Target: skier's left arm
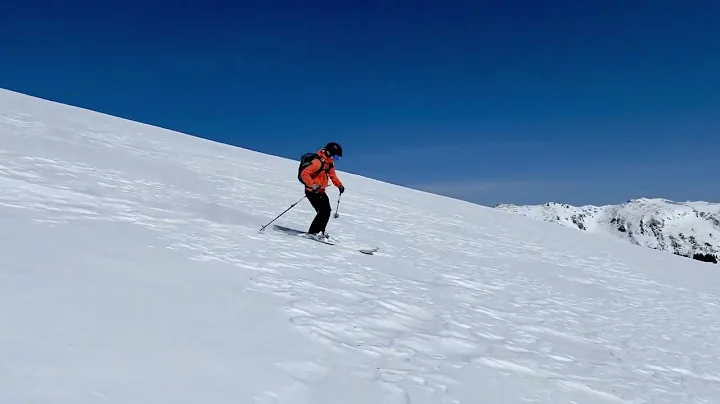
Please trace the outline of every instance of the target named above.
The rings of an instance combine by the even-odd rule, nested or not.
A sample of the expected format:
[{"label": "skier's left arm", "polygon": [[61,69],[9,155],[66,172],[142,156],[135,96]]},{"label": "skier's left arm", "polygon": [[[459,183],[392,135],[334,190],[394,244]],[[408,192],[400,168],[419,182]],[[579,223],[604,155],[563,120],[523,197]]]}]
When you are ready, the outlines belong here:
[{"label": "skier's left arm", "polygon": [[333,184],[340,189],[341,189],[341,192],[344,191],[344,186],[343,184],[338,177],[336,173],[335,167],[333,166],[328,172],[328,174]]}]

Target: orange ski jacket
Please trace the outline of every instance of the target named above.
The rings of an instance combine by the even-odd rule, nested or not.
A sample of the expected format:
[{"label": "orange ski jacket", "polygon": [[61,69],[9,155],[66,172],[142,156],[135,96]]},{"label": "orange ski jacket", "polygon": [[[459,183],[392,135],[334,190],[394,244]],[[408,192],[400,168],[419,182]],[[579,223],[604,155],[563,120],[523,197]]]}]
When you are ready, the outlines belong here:
[{"label": "orange ski jacket", "polygon": [[324,192],[328,185],[328,177],[337,188],[343,185],[337,176],[334,164],[334,159],[330,156],[326,155],[322,149],[317,152],[319,158],[315,158],[309,166],[302,170],[301,174],[301,178],[305,186],[305,190],[312,191],[312,186],[316,184],[319,186],[318,192]]}]

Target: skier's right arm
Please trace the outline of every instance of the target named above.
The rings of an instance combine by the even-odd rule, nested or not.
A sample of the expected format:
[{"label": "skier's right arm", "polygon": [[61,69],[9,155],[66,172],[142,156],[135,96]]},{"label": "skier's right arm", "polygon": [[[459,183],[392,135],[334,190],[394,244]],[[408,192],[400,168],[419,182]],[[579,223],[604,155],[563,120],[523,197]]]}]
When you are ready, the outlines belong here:
[{"label": "skier's right arm", "polygon": [[309,188],[313,181],[311,177],[311,173],[316,172],[320,169],[322,163],[321,163],[319,159],[315,159],[315,160],[301,172],[301,178],[306,186]]}]

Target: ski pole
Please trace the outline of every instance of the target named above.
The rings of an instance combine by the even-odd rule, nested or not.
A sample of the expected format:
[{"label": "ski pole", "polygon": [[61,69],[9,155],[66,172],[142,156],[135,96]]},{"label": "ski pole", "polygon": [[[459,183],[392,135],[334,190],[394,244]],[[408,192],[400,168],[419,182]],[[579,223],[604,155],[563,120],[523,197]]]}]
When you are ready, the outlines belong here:
[{"label": "ski pole", "polygon": [[340,199],[342,194],[340,194],[338,198],[335,214],[334,212],[334,218],[339,218],[339,212],[338,214]]},{"label": "ski pole", "polygon": [[288,208],[276,217],[271,221],[265,225],[259,230],[261,231],[265,230],[264,229],[291,209],[308,196],[303,196],[302,198],[293,204]]}]

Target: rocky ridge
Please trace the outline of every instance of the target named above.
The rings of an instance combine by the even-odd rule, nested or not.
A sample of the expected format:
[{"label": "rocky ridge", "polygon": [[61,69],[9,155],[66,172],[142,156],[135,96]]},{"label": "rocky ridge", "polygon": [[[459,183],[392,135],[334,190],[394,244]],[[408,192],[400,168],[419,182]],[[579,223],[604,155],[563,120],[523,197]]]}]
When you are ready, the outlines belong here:
[{"label": "rocky ridge", "polygon": [[543,205],[522,205],[500,204],[494,208],[585,231],[597,233],[605,233],[625,239],[631,243],[705,261],[717,263],[720,253],[720,204],[700,201],[677,202],[659,198],[638,198],[616,205],[595,206],[591,205],[577,206],[553,202],[549,202]]}]

